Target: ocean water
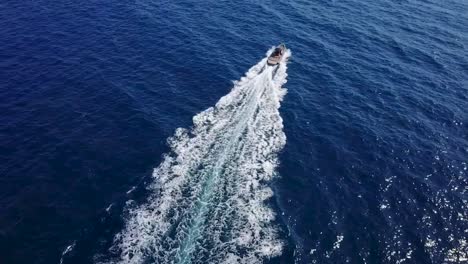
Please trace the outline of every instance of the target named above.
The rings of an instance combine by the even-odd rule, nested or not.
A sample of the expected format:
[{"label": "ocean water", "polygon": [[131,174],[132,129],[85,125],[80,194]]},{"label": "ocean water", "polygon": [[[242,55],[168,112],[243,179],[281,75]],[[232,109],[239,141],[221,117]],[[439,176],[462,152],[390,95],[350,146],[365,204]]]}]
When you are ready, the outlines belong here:
[{"label": "ocean water", "polygon": [[[64,263],[468,263],[468,3],[462,0],[336,1],[140,1],[15,1],[5,0],[0,7],[0,263]],[[265,66],[266,57],[279,42],[285,42],[289,49],[279,67]]]}]

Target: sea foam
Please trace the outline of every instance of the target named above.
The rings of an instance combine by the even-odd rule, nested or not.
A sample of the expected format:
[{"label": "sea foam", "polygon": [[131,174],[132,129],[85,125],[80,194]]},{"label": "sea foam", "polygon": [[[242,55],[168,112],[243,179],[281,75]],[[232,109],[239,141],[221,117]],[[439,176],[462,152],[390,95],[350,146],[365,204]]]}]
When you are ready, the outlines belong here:
[{"label": "sea foam", "polygon": [[110,262],[112,263],[259,263],[264,260],[281,254],[283,243],[279,238],[277,227],[272,223],[276,213],[265,203],[274,194],[267,184],[276,176],[275,169],[278,163],[277,154],[283,147],[286,141],[281,117],[279,113],[280,103],[287,90],[282,87],[286,80],[286,59],[291,55],[288,49],[283,60],[278,67],[266,66],[266,57],[253,67],[238,81],[234,82],[234,86],[230,93],[221,98],[214,107],[209,108],[193,117],[193,128],[189,129],[178,128],[168,142],[172,151],[165,155],[161,164],[154,170],[152,183],[148,186],[150,194],[146,201],[140,205],[127,207],[125,228],[116,236],[111,250],[119,254],[119,259]]}]

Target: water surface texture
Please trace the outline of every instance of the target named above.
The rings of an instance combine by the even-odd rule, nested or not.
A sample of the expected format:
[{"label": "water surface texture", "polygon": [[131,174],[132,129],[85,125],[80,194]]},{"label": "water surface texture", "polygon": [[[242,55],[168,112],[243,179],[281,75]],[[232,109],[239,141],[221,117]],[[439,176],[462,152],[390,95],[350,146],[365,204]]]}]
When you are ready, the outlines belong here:
[{"label": "water surface texture", "polygon": [[[468,263],[468,3],[462,0],[338,1],[129,1],[6,1],[0,3],[0,263],[72,263]],[[290,50],[279,68],[265,68],[265,59],[272,46],[284,41]]]}]

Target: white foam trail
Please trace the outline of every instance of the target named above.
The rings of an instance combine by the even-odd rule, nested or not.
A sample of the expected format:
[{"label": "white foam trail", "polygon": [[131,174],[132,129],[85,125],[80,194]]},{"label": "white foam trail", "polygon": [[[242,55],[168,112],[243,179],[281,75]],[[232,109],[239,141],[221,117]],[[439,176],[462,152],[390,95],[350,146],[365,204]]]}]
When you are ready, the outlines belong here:
[{"label": "white foam trail", "polygon": [[[282,121],[278,110],[282,99],[287,90],[281,87],[286,81],[286,64],[284,60],[276,69],[266,66],[266,57],[247,72],[245,77],[235,83],[230,93],[220,99],[216,106],[203,111],[193,118],[194,127],[190,130],[178,128],[173,137],[168,140],[172,152],[167,154],[158,168],[153,173],[154,181],[149,188],[151,193],[146,203],[128,210],[129,215],[124,230],[116,236],[112,250],[120,253],[120,260],[112,263],[258,263],[265,259],[281,254],[282,241],[278,239],[276,228],[272,223],[275,216],[273,211],[264,203],[272,194],[272,190],[266,185],[274,176],[277,163],[277,154],[286,142]],[[288,49],[285,59],[291,55]]]}]

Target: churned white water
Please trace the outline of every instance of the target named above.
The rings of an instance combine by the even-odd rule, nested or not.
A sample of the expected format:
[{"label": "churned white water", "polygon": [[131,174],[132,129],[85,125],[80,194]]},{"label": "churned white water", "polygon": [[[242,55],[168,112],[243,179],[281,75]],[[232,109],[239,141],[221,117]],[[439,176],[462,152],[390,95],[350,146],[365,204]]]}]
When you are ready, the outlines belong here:
[{"label": "churned white water", "polygon": [[275,215],[265,202],[272,196],[272,191],[268,186],[271,179],[275,177],[275,169],[278,163],[277,154],[283,147],[286,141],[281,117],[279,113],[280,103],[287,90],[281,87],[286,81],[286,60],[290,55],[289,49],[278,67],[266,66],[266,57],[247,72],[245,76],[235,83],[230,93],[221,98],[214,107],[209,108],[193,117],[193,126],[190,130],[179,128],[168,141],[171,149],[170,153],[166,154],[161,164],[154,170],[152,183],[149,187],[150,194],[146,202],[138,206],[127,208],[128,214],[125,227],[116,237],[112,249],[120,254],[120,259],[114,263],[258,263],[282,253],[283,242],[278,238],[277,228],[273,223]]}]

